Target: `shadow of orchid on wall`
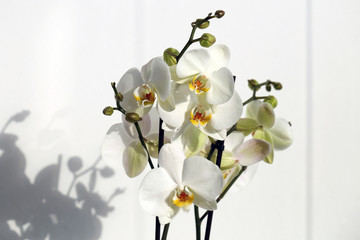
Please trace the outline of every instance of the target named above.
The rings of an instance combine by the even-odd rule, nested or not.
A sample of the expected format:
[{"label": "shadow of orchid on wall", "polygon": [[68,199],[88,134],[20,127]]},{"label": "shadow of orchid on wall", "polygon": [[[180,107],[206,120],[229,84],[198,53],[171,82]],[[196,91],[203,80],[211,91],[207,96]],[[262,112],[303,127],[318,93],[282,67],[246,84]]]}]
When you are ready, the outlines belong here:
[{"label": "shadow of orchid on wall", "polygon": [[[3,127],[0,133],[0,149],[2,153],[0,157],[0,239],[9,240],[87,240],[99,239],[102,231],[102,225],[100,217],[107,217],[110,212],[114,210],[110,205],[111,200],[125,190],[117,188],[106,201],[94,191],[98,178],[111,178],[115,172],[109,167],[97,168],[100,158],[96,160],[92,166],[83,170],[83,163],[80,157],[72,157],[67,160],[67,168],[74,176],[66,194],[59,191],[58,186],[61,176],[60,170],[63,163],[63,156],[59,154],[57,163],[45,167],[37,174],[33,184],[25,174],[26,164],[26,156],[16,144],[17,136],[5,131],[11,123],[19,123],[24,121],[31,112],[23,111],[12,116]],[[87,186],[78,180],[89,173],[90,177]],[[69,196],[73,190],[76,194],[76,199]]]}]

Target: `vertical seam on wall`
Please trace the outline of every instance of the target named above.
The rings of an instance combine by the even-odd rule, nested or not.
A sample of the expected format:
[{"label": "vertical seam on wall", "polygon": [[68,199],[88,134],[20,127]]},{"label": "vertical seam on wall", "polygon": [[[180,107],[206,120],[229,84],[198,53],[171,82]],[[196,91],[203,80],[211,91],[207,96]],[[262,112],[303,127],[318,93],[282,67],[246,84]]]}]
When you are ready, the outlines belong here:
[{"label": "vertical seam on wall", "polygon": [[307,111],[306,124],[307,129],[306,132],[306,168],[305,172],[306,188],[306,203],[305,226],[306,230],[305,239],[308,240],[313,240],[313,175],[313,160],[312,147],[313,143],[312,128],[313,111],[312,107],[313,101],[313,65],[312,58],[313,54],[312,49],[312,0],[307,0],[306,3],[306,88],[307,92],[306,101],[306,107]]}]

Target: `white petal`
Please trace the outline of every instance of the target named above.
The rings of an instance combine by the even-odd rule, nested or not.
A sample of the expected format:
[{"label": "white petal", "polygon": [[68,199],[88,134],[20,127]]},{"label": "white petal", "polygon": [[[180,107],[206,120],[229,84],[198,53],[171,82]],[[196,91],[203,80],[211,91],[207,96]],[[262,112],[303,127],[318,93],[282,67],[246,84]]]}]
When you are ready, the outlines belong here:
[{"label": "white petal", "polygon": [[[221,170],[214,164],[205,158],[197,156],[193,156],[185,160],[184,164],[183,173],[183,184],[189,187],[193,193],[198,195],[201,197],[200,202],[204,201],[209,202],[216,200],[216,198],[220,193],[222,189],[223,181],[223,176]],[[199,207],[201,205],[198,203]]]},{"label": "white petal", "polygon": [[177,75],[176,70],[177,65],[173,65],[169,67],[171,76],[171,79],[178,84],[182,84],[187,83],[194,78],[193,77],[192,75],[182,78],[181,78]]},{"label": "white petal", "polygon": [[277,150],[283,150],[290,146],[292,144],[293,138],[292,130],[289,123],[284,119],[280,118],[276,118],[275,122],[272,128],[267,130],[271,135],[273,140],[274,148]]},{"label": "white petal", "polygon": [[258,162],[258,164],[254,164],[250,166],[249,165],[246,169],[237,180],[233,186],[231,187],[235,190],[239,191],[243,189],[250,183],[254,176],[257,171],[259,164]]},{"label": "white petal", "polygon": [[210,201],[206,200],[200,195],[195,192],[194,195],[194,199],[193,204],[204,209],[209,210],[216,210],[217,208],[217,203],[215,199]]},{"label": "white petal", "polygon": [[241,116],[243,108],[242,102],[240,97],[237,92],[234,92],[234,93],[230,100],[227,102],[223,104],[215,106],[212,107],[213,113],[212,117],[210,121],[214,129],[220,130],[232,127],[239,119]]},{"label": "white petal", "polygon": [[173,180],[177,184],[181,185],[182,181],[183,163],[184,165],[185,156],[184,154],[179,147],[174,144],[164,144],[160,150],[159,155],[159,166],[165,169]]},{"label": "white petal", "polygon": [[270,153],[271,149],[271,145],[267,142],[263,140],[257,139],[252,139],[245,142],[236,149],[235,150],[234,154],[239,161],[240,165],[244,166],[248,166],[256,163],[262,160]]},{"label": "white petal", "polygon": [[196,154],[201,150],[202,150],[204,146],[208,139],[207,135],[202,132],[190,122],[188,122],[181,127],[174,137],[172,143],[177,145],[180,147],[179,148],[183,149],[186,158]]},{"label": "white petal", "polygon": [[259,108],[262,104],[263,103],[259,100],[254,100],[256,101],[251,101],[248,105],[247,103],[246,110],[246,117],[251,118],[257,120],[257,116],[259,109]]},{"label": "white petal", "polygon": [[173,216],[172,199],[176,185],[168,174],[165,169],[161,168],[155,168],[148,172],[144,178],[141,184],[139,192],[139,201],[144,210],[153,215],[158,216],[166,216],[168,217]]},{"label": "white petal", "polygon": [[172,95],[174,99],[175,103],[175,109],[171,111],[167,109],[162,108],[162,105],[157,105],[157,108],[160,118],[168,125],[175,128],[178,128],[184,123],[186,116],[192,105],[192,103],[190,100],[190,92],[188,86],[185,85],[187,84],[179,85],[180,84],[175,84],[172,90]]},{"label": "white petal", "polygon": [[275,119],[275,114],[273,108],[271,104],[266,102],[263,102],[260,106],[257,114],[257,118],[260,124],[266,129],[270,128],[274,125]]},{"label": "white petal", "polygon": [[267,155],[263,160],[268,163],[272,164],[273,162],[274,157],[273,140],[272,135],[266,130],[257,130],[253,136],[256,139],[261,139],[267,141],[271,146],[271,150],[270,154]]},{"label": "white petal", "polygon": [[234,131],[236,132],[233,132],[229,135],[227,137],[224,142],[225,150],[227,150],[231,152],[234,152],[235,149],[243,143],[244,139],[244,134],[240,132]]},{"label": "white petal", "polygon": [[159,98],[163,101],[167,98],[170,92],[170,71],[167,65],[162,58],[163,57],[156,57],[158,58],[153,58],[150,62],[143,66],[141,70],[141,73],[145,81],[155,89],[157,93]]},{"label": "white petal", "polygon": [[225,140],[227,133],[226,129],[220,130],[215,129],[211,124],[211,122],[210,122],[203,128],[199,128],[201,131],[210,137],[216,140]]},{"label": "white petal", "polygon": [[[162,216],[158,216],[159,218],[159,220],[160,224],[164,225],[170,223],[170,222],[175,215],[177,214],[180,209],[180,208],[173,204],[171,203],[173,202],[169,202],[170,208],[168,208],[168,211],[166,215]],[[172,198],[169,200],[172,201]]]},{"label": "white petal", "polygon": [[148,157],[146,152],[139,141],[134,141],[129,144],[125,149],[124,153],[123,154],[123,166],[128,177],[132,178],[137,176],[142,173],[145,168],[146,168],[148,161]]},{"label": "white petal", "polygon": [[120,168],[124,150],[125,150],[126,144],[128,142],[133,140],[126,133],[125,129],[122,123],[120,123],[112,126],[108,131],[102,143],[101,148],[101,156],[104,161],[105,161],[106,165],[108,165],[115,168]]},{"label": "white petal", "polygon": [[165,100],[165,101],[160,100],[162,99],[158,99],[158,103],[162,109],[163,109],[168,112],[173,111],[175,108],[175,101],[172,95],[168,95],[168,96]]},{"label": "white petal", "polygon": [[117,85],[117,90],[123,94],[123,95],[128,92],[132,92],[135,88],[143,84],[144,82],[141,75],[140,71],[136,68],[131,68],[122,76]]},{"label": "white petal", "polygon": [[185,53],[180,60],[177,65],[176,70],[177,74],[180,78],[184,78],[192,75],[204,72],[206,67],[210,60],[210,55],[207,50],[203,49],[194,49],[196,50],[191,50]]},{"label": "white petal", "polygon": [[233,76],[230,70],[229,69],[224,67],[224,68],[219,69],[218,71],[212,72],[210,76],[208,76],[211,86],[210,90],[206,93],[207,100],[209,104],[215,105],[222,104],[226,102],[232,97],[234,90],[234,81]]},{"label": "white petal", "polygon": [[[149,114],[145,114],[142,118],[142,120],[138,122],[139,125],[143,136],[145,136],[149,134],[151,129],[151,123],[150,116]],[[134,124],[127,121],[126,120],[124,115],[122,115],[122,121],[125,129],[129,136],[135,139],[138,139],[138,134],[136,128]]]},{"label": "white petal", "polygon": [[127,112],[134,112],[138,114],[141,117],[150,111],[152,108],[151,106],[145,107],[139,107],[139,105],[137,103],[136,99],[135,99],[132,91],[123,94],[123,102],[122,100],[121,105],[125,110]]},{"label": "white petal", "polygon": [[214,45],[209,49],[209,53],[211,57],[210,60],[210,61],[207,67],[206,72],[212,72],[216,71],[221,68],[227,66],[228,63],[230,58],[230,51],[228,47],[224,45]]}]

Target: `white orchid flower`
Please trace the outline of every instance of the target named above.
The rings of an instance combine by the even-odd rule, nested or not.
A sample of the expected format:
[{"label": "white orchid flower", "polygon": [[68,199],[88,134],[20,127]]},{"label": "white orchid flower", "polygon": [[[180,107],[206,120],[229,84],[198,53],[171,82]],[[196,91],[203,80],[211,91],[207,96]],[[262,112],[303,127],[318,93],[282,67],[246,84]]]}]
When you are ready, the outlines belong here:
[{"label": "white orchid flower", "polygon": [[219,168],[214,164],[203,157],[195,156],[185,159],[184,153],[176,146],[172,144],[165,144],[161,149],[159,155],[159,168],[152,169],[144,178],[140,188],[139,199],[141,206],[149,213],[155,216],[159,216],[160,223],[165,224],[169,223],[173,217],[177,214],[180,208],[188,212],[192,203],[207,210],[215,210],[217,207],[216,197],[221,193],[223,183],[222,174]]},{"label": "white orchid flower", "polygon": [[170,71],[167,65],[160,56],[156,58],[154,58],[141,68],[141,72],[136,68],[129,69],[121,78],[117,85],[117,90],[123,94],[124,98],[121,106],[128,112],[134,112],[142,116],[150,111],[156,99],[157,99],[159,104],[162,104],[169,108],[174,108],[171,96],[169,98],[170,88]]},{"label": "white orchid flower", "polygon": [[268,163],[272,163],[274,155],[274,150],[284,150],[292,144],[293,138],[291,127],[288,121],[284,119],[280,118],[275,118],[275,114],[271,105],[271,104],[257,100],[256,100],[249,103],[247,107],[246,116],[248,118],[242,119],[238,123],[239,128],[250,129],[254,129],[247,133],[252,133],[254,138],[259,139],[263,139],[271,144],[271,153],[263,160]]},{"label": "white orchid flower", "polygon": [[[257,139],[251,139],[244,142],[244,135],[240,132],[233,132],[225,139],[224,146],[224,150],[222,154],[221,169],[223,173],[224,183],[224,189],[231,181],[240,171],[245,165],[247,168],[242,174],[237,181],[238,188],[244,188],[251,179],[255,172],[257,168],[257,163],[265,158],[271,151],[271,145],[267,142],[263,140]],[[200,155],[203,156],[207,156],[211,146],[210,140],[206,147],[202,151]],[[210,161],[216,162],[217,155],[217,151],[215,151]]]},{"label": "white orchid flower", "polygon": [[[175,103],[175,109],[170,111],[169,111],[160,107],[157,108],[159,115],[167,125],[169,127],[175,129],[180,129],[180,131],[189,131],[188,128],[196,129],[196,128],[206,135],[218,140],[225,140],[227,129],[233,126],[237,122],[241,115],[243,110],[241,98],[235,90],[232,96],[226,103],[217,105],[211,105],[205,100],[207,100],[205,96],[193,97],[189,94],[189,91],[185,85],[178,85],[173,88],[172,93]],[[198,131],[194,130],[192,131],[196,132]]]},{"label": "white orchid flower", "polygon": [[[142,173],[148,164],[148,156],[145,150],[139,141],[138,134],[134,125],[134,124],[127,122],[123,116],[123,123],[114,124],[108,131],[101,145],[101,155],[103,160],[109,165],[116,169],[121,165],[121,161],[126,174],[131,178],[136,177]],[[138,122],[146,143],[149,153],[152,158],[158,158],[158,134],[154,132],[158,125],[158,117],[151,114],[146,114],[141,121]],[[169,138],[165,137],[165,142],[169,142]]]},{"label": "white orchid flower", "polygon": [[209,49],[199,49],[191,50],[185,53],[176,66],[176,77],[173,77],[173,80],[180,84],[188,82],[189,89],[197,95],[206,95],[206,101],[211,105],[217,105],[225,103],[233,96],[234,88],[234,80],[231,71],[225,66],[228,64],[230,56],[230,51],[226,45],[216,45]]}]

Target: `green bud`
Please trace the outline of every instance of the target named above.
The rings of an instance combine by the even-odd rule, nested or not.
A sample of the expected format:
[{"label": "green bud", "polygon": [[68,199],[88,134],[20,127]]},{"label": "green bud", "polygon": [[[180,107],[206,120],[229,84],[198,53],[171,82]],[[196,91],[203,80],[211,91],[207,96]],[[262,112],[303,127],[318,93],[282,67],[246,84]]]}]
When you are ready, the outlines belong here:
[{"label": "green bud", "polygon": [[275,82],[274,81],[273,86],[276,90],[281,90],[282,88],[282,84],[279,82]]},{"label": "green bud", "polygon": [[[210,22],[208,21],[206,21],[202,23],[198,26],[200,29],[204,29],[207,28],[210,24]],[[203,21],[203,19],[197,19],[196,22],[196,24],[200,22],[201,21]]]},{"label": "green bud", "polygon": [[274,109],[277,105],[277,99],[273,96],[271,95],[269,96],[268,97],[264,99],[264,102],[270,103]]},{"label": "green bud", "polygon": [[177,62],[176,58],[179,54],[178,50],[177,50],[173,48],[168,48],[164,51],[163,56],[163,58],[165,62],[166,62],[168,66],[171,66],[177,64]]},{"label": "green bud", "polygon": [[115,96],[116,100],[121,101],[119,102],[123,101],[123,96],[119,91],[116,96],[115,94]]},{"label": "green bud", "polygon": [[209,47],[213,45],[216,41],[216,38],[212,35],[208,33],[204,33],[202,36],[200,41],[199,41],[201,46],[204,47]]},{"label": "green bud", "polygon": [[254,89],[258,90],[259,89],[259,85],[258,87],[259,83],[254,79],[250,79],[249,81],[248,79],[248,85],[251,90],[256,90]]},{"label": "green bud", "polygon": [[266,89],[269,93],[271,90],[271,85],[269,84],[266,85]]},{"label": "green bud", "polygon": [[226,13],[222,10],[218,10],[215,12],[215,16],[218,18],[222,18],[225,14]]},{"label": "green bud", "polygon": [[111,106],[108,106],[103,109],[103,114],[109,116],[111,116],[113,114],[114,110]]},{"label": "green bud", "polygon": [[126,113],[125,118],[128,122],[133,123],[143,120],[142,119],[137,113]]},{"label": "green bud", "polygon": [[236,124],[236,130],[241,132],[246,136],[255,131],[261,128],[261,124],[257,121],[253,119],[249,118],[240,118]]}]

